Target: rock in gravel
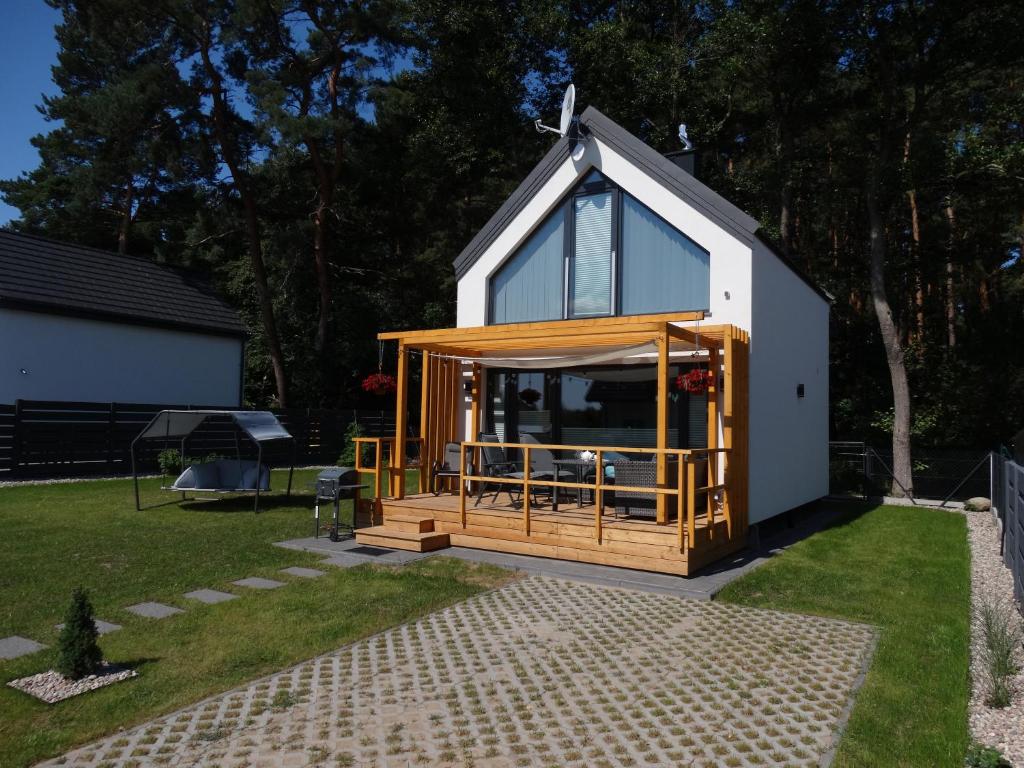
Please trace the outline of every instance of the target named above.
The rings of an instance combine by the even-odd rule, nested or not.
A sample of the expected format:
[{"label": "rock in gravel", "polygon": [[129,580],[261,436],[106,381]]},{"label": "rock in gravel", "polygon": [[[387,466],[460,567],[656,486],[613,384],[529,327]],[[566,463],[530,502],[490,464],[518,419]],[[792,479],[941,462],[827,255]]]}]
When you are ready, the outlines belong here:
[{"label": "rock in gravel", "polygon": [[1001,606],[1012,616],[1018,616],[1014,603],[1012,575],[999,554],[999,528],[990,512],[966,512],[968,535],[971,550],[972,636],[971,670],[973,683],[969,709],[969,723],[972,736],[982,744],[999,749],[1012,765],[1024,768],[1024,649],[1018,647],[1017,660],[1020,670],[1010,683],[1012,698],[1010,706],[1002,709],[990,708],[984,703],[988,692],[983,660],[984,634],[979,615],[979,606],[984,602]]},{"label": "rock in gravel", "polygon": [[57,703],[71,697],[137,676],[137,671],[109,664],[103,664],[100,674],[88,676],[78,680],[70,679],[53,670],[31,676],[10,681],[8,686],[26,693],[49,704]]},{"label": "rock in gravel", "polygon": [[964,510],[972,512],[985,512],[991,510],[991,502],[988,498],[982,497],[974,497],[967,500],[964,504]]}]

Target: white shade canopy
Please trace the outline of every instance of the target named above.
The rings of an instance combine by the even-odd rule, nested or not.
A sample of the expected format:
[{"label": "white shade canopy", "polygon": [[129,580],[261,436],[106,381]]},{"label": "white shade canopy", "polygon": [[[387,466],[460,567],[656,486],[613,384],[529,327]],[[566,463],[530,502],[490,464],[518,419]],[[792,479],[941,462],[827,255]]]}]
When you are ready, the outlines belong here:
[{"label": "white shade canopy", "polygon": [[283,439],[292,439],[273,413],[265,411],[189,410],[167,410],[159,412],[136,439],[163,438],[181,438],[189,435],[211,416],[230,417],[239,428],[243,432],[253,441],[259,443]]}]

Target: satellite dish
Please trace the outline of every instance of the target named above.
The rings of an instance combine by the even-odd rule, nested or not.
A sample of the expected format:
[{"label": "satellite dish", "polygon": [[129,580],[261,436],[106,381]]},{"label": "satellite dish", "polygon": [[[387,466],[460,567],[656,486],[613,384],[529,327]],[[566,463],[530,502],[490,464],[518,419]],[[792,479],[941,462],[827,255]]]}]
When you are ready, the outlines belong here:
[{"label": "satellite dish", "polygon": [[559,131],[560,135],[564,137],[568,132],[571,125],[575,103],[575,90],[574,86],[571,82],[567,88],[564,95],[562,105]]},{"label": "satellite dish", "polygon": [[563,99],[559,128],[558,129],[542,124],[540,118],[534,121],[535,129],[539,132],[549,132],[556,133],[562,137],[567,136],[573,129],[574,123],[576,122],[573,114],[575,103],[575,90],[574,85],[570,83],[566,90]]},{"label": "satellite dish", "polygon": [[678,130],[678,137],[684,147],[684,150],[688,151],[693,149],[693,144],[688,137],[687,127],[686,124],[680,124]]}]

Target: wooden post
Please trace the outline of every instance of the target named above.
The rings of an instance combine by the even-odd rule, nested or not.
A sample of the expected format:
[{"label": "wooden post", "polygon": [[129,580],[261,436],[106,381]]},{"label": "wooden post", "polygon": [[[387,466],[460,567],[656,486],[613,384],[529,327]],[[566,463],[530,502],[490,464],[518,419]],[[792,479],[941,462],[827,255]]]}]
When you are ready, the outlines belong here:
[{"label": "wooden post", "polygon": [[466,529],[466,482],[465,478],[466,472],[466,464],[465,460],[466,454],[465,450],[460,450],[459,455],[460,468],[459,489],[460,519],[462,528]]},{"label": "wooden post", "polygon": [[522,491],[524,503],[523,507],[524,513],[524,532],[528,537],[530,534],[530,515],[531,511],[530,496],[530,448],[528,444],[523,450],[523,480]]},{"label": "wooden post", "polygon": [[399,343],[398,352],[396,406],[396,431],[392,461],[392,473],[397,472],[396,490],[394,494],[399,499],[404,498],[405,492],[405,459],[407,422],[408,376],[408,352],[404,344]]},{"label": "wooden post", "polygon": [[695,504],[696,468],[695,463],[687,462],[686,490],[686,511],[688,530],[688,543],[690,551],[696,549]]},{"label": "wooden post", "polygon": [[[667,479],[667,461],[663,449],[667,449],[668,439],[669,409],[668,387],[669,371],[669,338],[667,330],[660,333],[657,338],[658,352],[657,381],[657,406],[656,445],[659,450],[656,461],[657,467],[656,484],[658,488],[665,488]],[[656,502],[656,521],[658,525],[664,525],[668,523],[667,504],[667,497],[663,494],[658,494]]]},{"label": "wooden post", "polygon": [[[470,426],[471,426],[469,440],[474,441],[478,439],[480,428],[479,429],[482,403],[481,404],[482,386],[482,369],[480,363],[474,363],[472,367],[472,396]],[[472,448],[472,464],[474,468],[479,467],[479,448]],[[456,442],[462,442],[461,439]]]},{"label": "wooden post", "polygon": [[599,449],[596,451],[595,466],[595,484],[594,493],[595,515],[595,530],[597,542],[601,544],[603,533],[602,525],[603,505],[603,480],[604,476],[603,457],[603,451]]},{"label": "wooden post", "polygon": [[430,353],[426,350],[422,350],[421,389],[420,418],[420,459],[419,494],[433,489],[426,488],[429,481],[429,468],[428,463],[434,462],[434,454],[433,447],[428,439],[429,413],[430,365]]},{"label": "wooden post", "polygon": [[677,524],[678,546],[681,553],[685,551],[685,527],[686,521],[685,498],[686,487],[685,480],[685,473],[688,456],[685,453],[678,456],[678,466],[677,489],[676,499],[677,505]]},{"label": "wooden post", "polygon": [[732,486],[735,481],[732,458],[735,408],[734,403],[734,380],[735,352],[732,324],[725,327],[723,356],[724,361],[722,404],[723,438],[723,447],[731,453],[725,455],[723,477],[724,489],[722,494],[723,504],[723,514],[726,522],[727,538],[732,539],[734,532],[731,504]]}]

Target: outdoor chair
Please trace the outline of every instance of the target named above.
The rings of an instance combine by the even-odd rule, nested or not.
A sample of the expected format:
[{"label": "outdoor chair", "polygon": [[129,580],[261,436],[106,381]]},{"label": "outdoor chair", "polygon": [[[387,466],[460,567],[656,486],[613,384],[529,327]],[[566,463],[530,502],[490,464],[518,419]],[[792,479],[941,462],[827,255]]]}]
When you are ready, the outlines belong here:
[{"label": "outdoor chair", "polygon": [[443,461],[435,461],[431,467],[430,488],[435,497],[440,494],[440,481],[447,479],[457,479],[461,478],[460,467],[461,454],[464,450],[466,455],[465,465],[467,474],[473,475],[472,456],[472,449],[467,446],[465,450],[460,443],[450,442],[445,444]]},{"label": "outdoor chair", "polygon": [[[530,454],[530,480],[549,480],[573,482],[577,479],[574,472],[564,469],[558,469],[554,461],[555,457],[549,449],[531,446],[539,445],[539,441],[532,435],[528,434],[519,434],[519,443],[531,445]],[[547,486],[549,497],[553,498],[558,489],[553,486]]]},{"label": "outdoor chair", "polygon": [[[486,443],[480,447],[481,459],[480,476],[501,478],[508,477],[517,477],[522,480],[522,473],[516,471],[516,463],[511,461],[507,458],[497,435],[482,433],[478,436],[478,442]],[[479,483],[479,490],[475,505],[479,504],[489,489],[494,489],[495,502],[503,491],[509,495],[510,503],[514,504],[518,501],[513,495],[513,485],[501,483],[489,483],[485,481]]]},{"label": "outdoor chair", "polygon": [[[657,487],[657,459],[653,454],[650,460],[621,460],[613,462],[615,490],[615,515],[655,519],[657,505],[656,500],[657,494],[648,492],[630,491],[628,487]],[[668,458],[666,473],[669,487],[675,487],[678,470],[678,462],[673,458]],[[669,499],[676,500],[673,495]]]}]

